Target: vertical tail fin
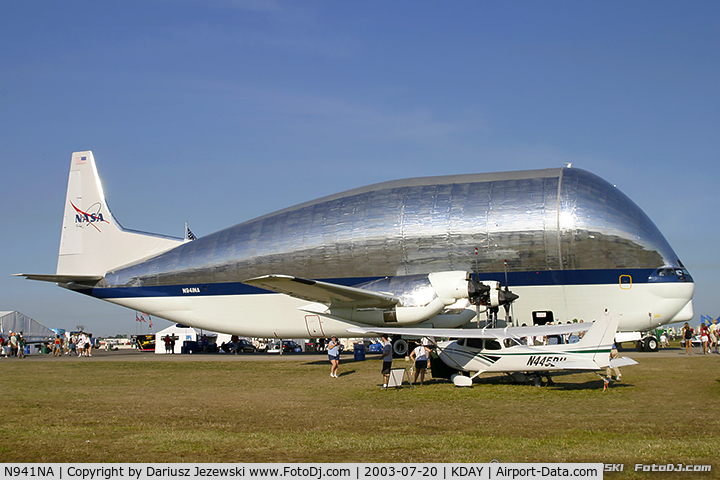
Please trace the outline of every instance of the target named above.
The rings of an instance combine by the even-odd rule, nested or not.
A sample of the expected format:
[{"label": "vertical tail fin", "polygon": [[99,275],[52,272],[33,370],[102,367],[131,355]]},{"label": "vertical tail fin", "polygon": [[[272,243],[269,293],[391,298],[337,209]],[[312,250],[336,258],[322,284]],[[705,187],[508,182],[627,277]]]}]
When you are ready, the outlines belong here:
[{"label": "vertical tail fin", "polygon": [[616,314],[612,314],[605,310],[595,321],[592,327],[588,330],[580,341],[573,345],[579,349],[591,349],[596,352],[593,358],[594,362],[601,367],[609,365],[609,358],[610,352],[618,326],[620,317]]},{"label": "vertical tail fin", "polygon": [[108,208],[92,152],[73,152],[68,182],[57,268],[57,275],[104,275],[108,270],[163,252],[183,243],[183,239],[124,230],[114,217]]}]

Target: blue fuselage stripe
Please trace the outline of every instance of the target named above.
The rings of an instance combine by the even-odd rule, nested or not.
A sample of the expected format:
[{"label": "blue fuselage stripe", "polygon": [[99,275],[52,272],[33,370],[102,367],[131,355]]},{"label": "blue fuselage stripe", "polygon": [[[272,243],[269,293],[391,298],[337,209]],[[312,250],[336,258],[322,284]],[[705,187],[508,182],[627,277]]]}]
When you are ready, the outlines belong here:
[{"label": "blue fuselage stripe", "polygon": [[[576,285],[600,285],[624,283],[641,284],[646,283],[679,282],[678,277],[656,277],[654,269],[639,269],[611,270],[578,270],[523,272],[508,272],[508,282],[511,287],[553,286]],[[247,295],[274,293],[269,291],[237,282],[220,283],[167,285],[152,285],[136,287],[117,286],[86,289],[77,289],[77,291],[99,298],[166,297]],[[354,286],[385,277],[355,277],[353,278],[344,278],[322,279],[326,282],[349,286]],[[480,273],[480,280],[495,281],[505,284],[505,273]]]}]

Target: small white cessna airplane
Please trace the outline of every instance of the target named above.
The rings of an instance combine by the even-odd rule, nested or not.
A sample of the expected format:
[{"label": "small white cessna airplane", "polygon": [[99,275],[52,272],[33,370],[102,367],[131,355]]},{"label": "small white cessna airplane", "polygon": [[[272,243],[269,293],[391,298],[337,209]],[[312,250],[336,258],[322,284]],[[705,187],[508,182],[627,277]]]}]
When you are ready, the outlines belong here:
[{"label": "small white cessna airplane", "polygon": [[[471,377],[454,374],[453,381],[456,386],[470,386],[474,378],[485,372],[503,372],[513,374],[513,378],[529,379],[539,386],[542,375],[549,377],[550,372],[565,371],[569,372],[596,371],[609,367],[617,367],[638,364],[628,357],[610,359],[610,353],[620,317],[604,311],[594,322],[526,327],[468,329],[368,328],[350,328],[349,332],[367,334],[402,334],[406,336],[428,337],[438,347],[440,359],[450,368],[458,371],[474,373]],[[566,335],[583,331],[587,333],[576,343],[553,344],[538,346],[527,345],[525,340],[529,337],[539,338]],[[433,336],[459,338],[451,341],[434,342]]]}]

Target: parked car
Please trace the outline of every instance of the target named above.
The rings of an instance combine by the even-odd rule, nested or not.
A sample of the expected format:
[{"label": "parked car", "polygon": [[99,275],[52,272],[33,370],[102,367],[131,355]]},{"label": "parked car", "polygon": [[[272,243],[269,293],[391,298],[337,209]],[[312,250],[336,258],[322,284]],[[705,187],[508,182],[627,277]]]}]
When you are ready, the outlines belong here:
[{"label": "parked car", "polygon": [[256,353],[256,347],[252,343],[245,339],[240,339],[234,344],[234,349],[235,353]]},{"label": "parked car", "polygon": [[[302,350],[301,346],[295,342],[291,340],[282,340],[282,353],[290,353],[301,352]],[[276,342],[271,345],[267,348],[267,353],[280,353],[280,342]]]},{"label": "parked car", "polygon": [[302,352],[302,349],[300,345],[295,342],[291,340],[283,340],[283,346],[282,344],[283,352],[284,353],[297,353]]},{"label": "parked car", "polygon": [[325,351],[326,347],[325,348],[326,342],[322,339],[312,339],[305,342],[305,351],[308,352],[321,353]]}]

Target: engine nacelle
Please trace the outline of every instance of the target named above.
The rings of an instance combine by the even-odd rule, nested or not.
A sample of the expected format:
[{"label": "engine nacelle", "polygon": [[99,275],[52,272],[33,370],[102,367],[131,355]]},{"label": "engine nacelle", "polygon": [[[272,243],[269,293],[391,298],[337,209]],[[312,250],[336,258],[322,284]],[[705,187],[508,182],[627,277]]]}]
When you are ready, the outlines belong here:
[{"label": "engine nacelle", "polygon": [[[334,316],[353,321],[373,325],[412,325],[423,322],[441,313],[445,307],[455,304],[459,300],[468,297],[468,285],[469,273],[465,271],[432,272],[427,276],[429,284],[425,288],[431,290],[426,292],[431,299],[422,305],[405,306],[401,305],[391,309],[383,309],[333,308],[327,313]],[[388,292],[400,296],[403,292]]]},{"label": "engine nacelle", "polygon": [[449,272],[438,272],[429,274],[428,278],[438,297],[442,301],[445,306],[451,305],[461,298],[468,298],[468,281],[470,278],[470,273],[463,271],[451,271]]},{"label": "engine nacelle", "polygon": [[[500,281],[473,281],[469,272],[463,271],[431,272],[427,278],[419,281],[420,276],[416,276],[407,282],[397,282],[397,277],[390,282],[374,286],[375,291],[392,294],[404,300],[395,308],[333,308],[323,313],[334,317],[370,325],[413,325],[428,321],[442,312],[445,308],[454,304],[463,299],[468,299],[483,310],[510,303],[517,296],[511,292],[502,290]],[[457,316],[457,322],[452,318],[439,318],[441,324],[458,326],[464,323],[463,318],[459,315],[464,310],[458,310],[455,314],[443,315],[443,317]],[[468,316],[475,313],[468,310]]]}]

